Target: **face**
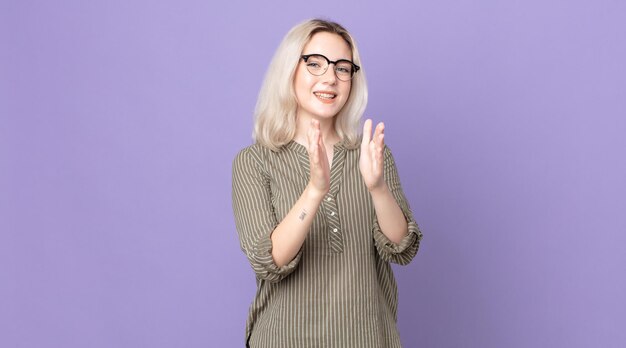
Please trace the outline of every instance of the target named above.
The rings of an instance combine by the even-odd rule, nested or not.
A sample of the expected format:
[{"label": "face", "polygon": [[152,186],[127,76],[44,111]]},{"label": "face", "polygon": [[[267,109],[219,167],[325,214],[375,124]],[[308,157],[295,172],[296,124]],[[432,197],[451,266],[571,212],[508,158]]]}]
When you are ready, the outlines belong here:
[{"label": "face", "polygon": [[[347,101],[351,87],[351,81],[341,81],[336,77],[334,69],[335,65],[331,63],[325,73],[319,76],[315,76],[308,71],[304,60],[300,59],[294,78],[294,87],[298,103],[297,116],[301,117],[314,118],[319,120],[330,119],[337,115]],[[352,60],[351,50],[343,38],[336,34],[325,32],[315,34],[305,46],[302,55],[313,54],[320,54],[326,56],[329,60],[334,61],[341,59]]]}]

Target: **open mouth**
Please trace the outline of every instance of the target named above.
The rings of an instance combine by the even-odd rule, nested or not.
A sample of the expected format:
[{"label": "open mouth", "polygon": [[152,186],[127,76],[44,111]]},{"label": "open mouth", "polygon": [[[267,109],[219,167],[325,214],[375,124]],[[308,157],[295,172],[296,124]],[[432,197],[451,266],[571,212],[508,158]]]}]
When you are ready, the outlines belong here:
[{"label": "open mouth", "polygon": [[314,92],[314,93],[319,99],[326,100],[331,100],[335,98],[336,98],[336,94],[325,92]]}]

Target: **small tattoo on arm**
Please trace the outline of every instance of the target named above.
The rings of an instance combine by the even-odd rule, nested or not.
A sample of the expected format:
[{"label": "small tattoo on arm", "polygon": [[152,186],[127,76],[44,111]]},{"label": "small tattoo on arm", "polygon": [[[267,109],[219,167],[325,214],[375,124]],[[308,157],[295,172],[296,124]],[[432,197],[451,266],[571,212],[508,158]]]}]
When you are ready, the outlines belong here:
[{"label": "small tattoo on arm", "polygon": [[299,216],[300,221],[301,220],[305,220],[304,219],[307,215],[307,214],[306,210],[303,209]]}]

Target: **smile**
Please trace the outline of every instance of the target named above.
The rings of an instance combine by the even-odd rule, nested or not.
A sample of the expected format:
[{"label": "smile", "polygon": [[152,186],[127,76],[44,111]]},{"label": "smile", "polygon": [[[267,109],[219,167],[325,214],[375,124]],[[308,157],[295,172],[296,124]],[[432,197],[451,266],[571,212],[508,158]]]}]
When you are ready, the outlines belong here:
[{"label": "smile", "polygon": [[315,96],[322,100],[331,100],[335,98],[336,96],[336,94],[325,92],[314,92]]}]

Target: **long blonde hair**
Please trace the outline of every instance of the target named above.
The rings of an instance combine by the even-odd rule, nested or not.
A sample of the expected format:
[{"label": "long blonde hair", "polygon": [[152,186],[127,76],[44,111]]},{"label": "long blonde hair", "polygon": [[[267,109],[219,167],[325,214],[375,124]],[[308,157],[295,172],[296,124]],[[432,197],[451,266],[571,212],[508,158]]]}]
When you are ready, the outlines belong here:
[{"label": "long blonde hair", "polygon": [[299,24],[292,28],[287,34],[279,46],[272,59],[259,94],[255,110],[255,123],[253,137],[255,141],[273,150],[277,150],[282,146],[292,141],[296,133],[296,111],[298,106],[293,85],[295,72],[304,48],[314,34],[321,32],[329,32],[339,35],[346,41],[352,52],[352,61],[362,68],[353,76],[350,94],[346,103],[335,118],[335,129],[337,133],[344,141],[348,147],[357,147],[359,123],[366,107],[368,95],[366,80],[355,40],[344,27],[337,23],[320,19],[312,19]]}]

